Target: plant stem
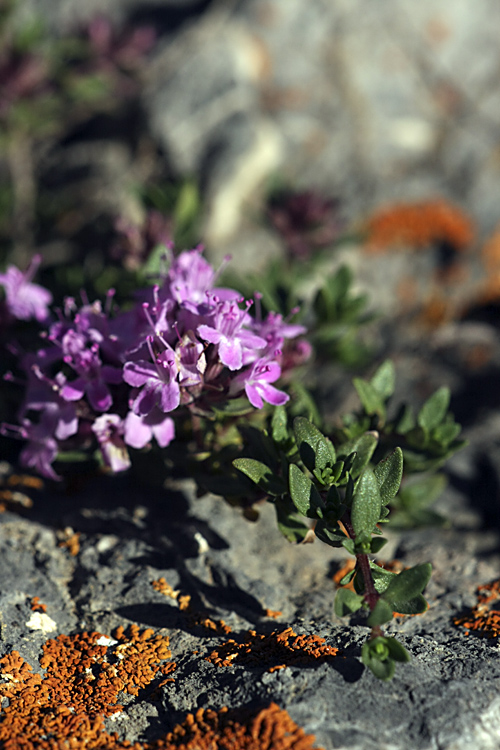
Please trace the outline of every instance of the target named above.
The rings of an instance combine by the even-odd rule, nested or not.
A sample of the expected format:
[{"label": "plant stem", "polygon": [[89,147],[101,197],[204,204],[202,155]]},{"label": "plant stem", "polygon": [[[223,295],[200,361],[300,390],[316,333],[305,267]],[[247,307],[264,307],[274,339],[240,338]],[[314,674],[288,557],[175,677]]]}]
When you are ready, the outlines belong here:
[{"label": "plant stem", "polygon": [[[356,553],[356,563],[362,573],[365,590],[365,600],[371,612],[373,610],[379,598],[379,595],[375,588],[374,582],[370,567],[368,555],[365,553]],[[356,536],[352,526],[349,513],[346,511],[341,520],[350,538],[354,541]]]}]

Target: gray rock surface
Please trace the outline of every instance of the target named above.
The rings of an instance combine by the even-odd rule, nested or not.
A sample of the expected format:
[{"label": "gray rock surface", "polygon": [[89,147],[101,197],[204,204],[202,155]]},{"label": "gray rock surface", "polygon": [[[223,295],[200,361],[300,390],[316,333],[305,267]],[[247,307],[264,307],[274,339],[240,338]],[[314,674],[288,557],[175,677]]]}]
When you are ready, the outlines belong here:
[{"label": "gray rock surface", "polygon": [[[467,374],[456,368],[465,339],[452,329],[425,342],[399,343],[397,361],[401,393],[417,401],[438,383],[450,382],[457,398],[457,409],[468,426],[471,444],[449,463],[450,486],[437,505],[450,520],[450,528],[390,533],[385,559],[394,557],[409,565],[430,560],[434,572],[426,593],[431,607],[425,615],[395,620],[387,629],[397,634],[412,655],[411,664],[399,666],[392,682],[380,683],[360,664],[360,649],[368,630],[353,616],[350,623],[333,614],[334,585],[332,577],[344,555],[321,544],[290,546],[276,530],[273,507],[264,505],[255,524],[242,519],[241,513],[211,495],[198,500],[189,481],[170,482],[163,492],[144,484],[142,476],[90,479],[83,491],[70,495],[55,486],[36,498],[33,508],[20,515],[9,511],[0,516],[2,654],[16,648],[35,668],[42,643],[58,634],[92,629],[108,635],[119,625],[134,623],[168,635],[177,669],[174,682],[163,686],[159,703],[141,696],[126,699],[125,711],[107,726],[128,740],[156,740],[196,708],[266,704],[275,700],[305,730],[316,735],[317,746],[338,750],[493,750],[500,743],[500,653],[497,640],[468,635],[452,621],[474,605],[476,586],[497,579],[500,562],[500,513],[496,454],[500,427],[495,408],[482,407],[467,398]],[[240,638],[249,628],[265,634],[291,625],[298,634],[317,634],[341,651],[333,660],[311,666],[291,666],[269,673],[267,665],[218,667],[203,658],[229,637]],[[154,589],[151,583],[161,577],[191,600],[192,608],[217,620],[222,618],[233,631],[227,637],[193,624],[174,601]],[[36,595],[46,605],[54,630],[30,630],[30,601]],[[62,529],[80,532],[80,550],[75,557],[60,545]],[[489,486],[479,471],[483,462],[490,461]],[[277,620],[266,616],[266,609],[282,611]],[[495,359],[490,374],[497,372]]]},{"label": "gray rock surface", "polygon": [[[435,569],[428,591],[431,607],[424,616],[397,620],[390,628],[399,634],[412,655],[412,662],[399,668],[393,682],[381,684],[360,666],[360,647],[368,631],[353,618],[350,624],[333,615],[333,573],[342,556],[319,544],[291,547],[277,532],[271,506],[265,506],[254,525],[214,496],[196,500],[190,483],[171,484],[162,492],[141,483],[140,478],[90,479],[82,492],[70,494],[52,485],[34,500],[34,508],[0,514],[0,652],[16,649],[36,669],[42,643],[58,634],[94,630],[109,634],[119,625],[133,623],[168,634],[177,668],[175,682],[162,688],[160,702],[128,698],[123,716],[107,725],[129,740],[154,740],[196,708],[278,703],[327,750],[494,750],[500,746],[500,654],[497,641],[468,636],[451,621],[474,604],[476,586],[498,578],[500,555],[499,397],[500,343],[496,326],[470,320],[425,335],[400,325],[381,322],[374,333],[386,354],[393,354],[398,372],[398,395],[419,402],[443,382],[453,389],[453,407],[471,442],[449,465],[450,485],[439,507],[452,521],[449,529],[392,534],[385,554],[410,565],[429,560]],[[163,150],[167,167],[178,176],[198,176],[207,200],[206,231],[214,257],[230,249],[241,264],[279,252],[274,238],[263,226],[255,227],[255,213],[273,173],[282,173],[295,187],[318,186],[341,199],[347,218],[358,217],[387,200],[422,198],[438,193],[459,202],[476,217],[483,236],[498,222],[498,43],[500,5],[492,0],[473,6],[465,0],[422,0],[418,3],[396,0],[255,0],[200,3],[179,0],[82,2],[33,2],[58,33],[98,10],[116,19],[153,18],[161,38],[152,56],[142,92],[149,132]],[[262,633],[291,625],[297,633],[316,633],[341,650],[337,659],[312,667],[289,666],[274,672],[237,665],[220,669],[202,658],[227,638],[190,624],[174,602],[151,587],[160,576],[190,598],[194,607],[228,623],[234,636],[252,627]],[[420,280],[423,296],[435,270],[429,255],[367,258],[350,246],[336,261],[349,258],[363,285],[388,312],[397,308],[397,282],[407,273]],[[99,141],[93,150],[68,148],[67,167],[95,157],[105,175],[105,189],[93,184],[96,202],[125,205],[124,184],[135,179],[126,147],[100,149]],[[353,392],[341,370],[322,374],[324,408],[332,414],[353,402]],[[80,533],[80,551],[73,557],[60,543],[67,528]],[[490,354],[484,365],[474,366],[472,354],[479,342]],[[33,619],[32,598],[47,604],[47,618]],[[266,608],[283,612],[277,620],[265,616]]]}]

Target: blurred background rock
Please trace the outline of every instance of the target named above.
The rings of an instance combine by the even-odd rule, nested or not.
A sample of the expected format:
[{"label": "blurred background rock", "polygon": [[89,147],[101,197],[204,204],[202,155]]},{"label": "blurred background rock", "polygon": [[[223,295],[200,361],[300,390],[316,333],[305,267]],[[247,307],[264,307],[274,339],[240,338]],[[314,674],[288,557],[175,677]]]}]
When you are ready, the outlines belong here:
[{"label": "blurred background rock", "polygon": [[[375,209],[388,204],[444,198],[473,217],[478,231],[470,247],[477,250],[498,224],[500,157],[500,57],[496,31],[500,26],[500,6],[491,0],[473,8],[466,0],[381,1],[376,4],[363,0],[90,0],[17,0],[6,27],[24,28],[34,16],[42,19],[52,45],[74,35],[89,41],[94,68],[115,75],[117,66],[136,86],[129,90],[115,80],[104,98],[71,115],[73,103],[63,110],[64,127],[49,137],[32,137],[30,165],[20,145],[0,168],[4,183],[13,182],[15,198],[10,204],[15,247],[20,258],[30,256],[29,243],[38,245],[49,264],[78,251],[88,265],[113,244],[117,217],[135,226],[145,222],[145,193],[154,207],[168,213],[173,204],[166,186],[192,183],[196,190],[200,219],[190,240],[203,240],[214,260],[230,251],[242,268],[262,268],[268,258],[282,254],[279,238],[265,217],[265,206],[271,191],[284,186],[299,191],[312,189],[337,202],[339,219],[344,227],[358,227]],[[394,291],[405,274],[423,276],[428,287],[427,262],[413,258],[376,264],[383,279],[394,279]],[[116,54],[124,40],[145,27],[155,36],[150,45],[139,46],[134,64]],[[95,25],[105,19],[116,42],[107,46]],[[359,271],[366,267],[372,280],[372,259],[351,260]]]}]

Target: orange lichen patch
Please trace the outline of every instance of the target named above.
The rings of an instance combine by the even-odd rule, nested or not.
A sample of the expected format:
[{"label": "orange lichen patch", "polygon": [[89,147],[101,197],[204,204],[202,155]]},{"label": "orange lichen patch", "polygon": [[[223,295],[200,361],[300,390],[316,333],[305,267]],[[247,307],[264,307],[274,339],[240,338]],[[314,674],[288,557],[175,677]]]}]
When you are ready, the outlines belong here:
[{"label": "orange lichen patch", "polygon": [[314,750],[314,735],[308,735],[294,722],[286,711],[279,708],[274,702],[268,707],[258,711],[230,711],[226,708],[216,711],[199,709],[196,714],[188,714],[184,722],[176,727],[165,739],[157,742],[152,746],[152,750]]},{"label": "orange lichen patch", "polygon": [[74,532],[71,527],[66,527],[61,534],[62,537],[58,544],[58,547],[63,548],[67,548],[71,556],[75,557],[79,554],[80,550],[80,532]]},{"label": "orange lichen patch", "polygon": [[16,506],[20,506],[24,508],[30,508],[34,505],[31,498],[23,492],[18,489],[11,488],[24,488],[40,490],[43,489],[43,481],[36,477],[26,474],[18,474],[12,473],[12,467],[8,462],[0,461],[0,512],[4,512],[8,509],[16,510]]},{"label": "orange lichen patch", "polygon": [[47,605],[40,602],[39,598],[38,596],[31,598],[31,607],[32,611],[45,613],[47,610]]},{"label": "orange lichen patch", "polygon": [[140,689],[151,683],[159,675],[165,675],[172,671],[175,665],[160,663],[171,656],[167,638],[148,630],[141,633],[137,626],[132,626],[127,634],[119,627],[114,640],[95,632],[59,636],[46,642],[40,664],[46,671],[44,676],[32,672],[32,668],[15,651],[0,659],[0,696],[9,700],[0,715],[0,746],[6,750],[51,750],[64,747],[105,749],[130,747],[130,743],[119,743],[116,733],[109,735],[105,730],[104,719],[120,712],[123,707],[116,702],[121,691],[136,696]]},{"label": "orange lichen patch", "polygon": [[174,590],[164,577],[152,581],[152,585],[155,590],[172,599],[176,601],[180,593],[180,590]]},{"label": "orange lichen patch", "polygon": [[235,663],[250,667],[266,667],[273,670],[287,666],[308,666],[317,661],[328,659],[335,656],[338,652],[336,648],[326,645],[325,639],[315,635],[297,635],[290,627],[282,631],[274,631],[270,634],[260,634],[253,630],[247,631],[240,642],[231,639],[213,651],[205,659],[219,667],[231,666]]},{"label": "orange lichen patch", "polygon": [[22,486],[28,488],[39,490],[43,490],[44,484],[40,478],[25,474],[19,475],[13,474],[7,477],[7,484],[10,486]]},{"label": "orange lichen patch", "polygon": [[489,239],[484,244],[481,251],[481,260],[486,270],[490,272],[498,272],[500,269],[500,225],[498,225]]},{"label": "orange lichen patch", "polygon": [[269,609],[265,609],[264,613],[266,617],[275,618],[279,617],[283,614],[282,613],[281,611],[276,611]]},{"label": "orange lichen patch", "polygon": [[418,249],[439,241],[445,241],[458,251],[466,249],[474,240],[474,228],[472,222],[461,210],[442,199],[421,202],[395,204],[373,214],[366,223],[365,229],[367,234],[366,249],[372,252],[382,252],[393,247],[403,245]]},{"label": "orange lichen patch", "polygon": [[477,604],[473,607],[468,615],[454,618],[454,624],[465,628],[468,635],[470,631],[475,631],[490,638],[496,637],[500,636],[500,593],[500,578],[488,584],[480,586],[477,590]]},{"label": "orange lichen patch", "polygon": [[31,508],[33,504],[32,499],[24,493],[19,492],[6,489],[0,489],[0,512],[4,512],[8,509],[16,506],[20,506],[26,508]]},{"label": "orange lichen patch", "polygon": [[221,634],[228,635],[231,631],[231,627],[226,624],[224,620],[214,620],[211,618],[206,616],[202,613],[190,613],[191,617],[189,623],[189,627],[202,627],[210,631],[215,634]]},{"label": "orange lichen patch", "polygon": [[436,328],[451,320],[454,312],[451,302],[442,296],[434,295],[424,303],[418,315],[418,323],[428,328]]},{"label": "orange lichen patch", "polygon": [[214,620],[208,616],[205,612],[198,612],[193,609],[191,605],[191,595],[181,595],[180,590],[174,590],[164,577],[162,577],[152,582],[153,588],[168,597],[178,602],[179,610],[188,616],[187,621],[188,627],[196,627],[200,626],[218,634],[228,634],[232,629],[222,620]]}]

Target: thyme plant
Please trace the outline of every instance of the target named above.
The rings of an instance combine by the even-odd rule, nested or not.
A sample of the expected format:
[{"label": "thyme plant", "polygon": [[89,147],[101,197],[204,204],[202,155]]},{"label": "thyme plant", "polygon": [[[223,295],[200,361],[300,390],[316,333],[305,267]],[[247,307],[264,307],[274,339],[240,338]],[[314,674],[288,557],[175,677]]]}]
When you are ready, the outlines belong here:
[{"label": "thyme plant", "polygon": [[[25,440],[19,461],[56,481],[64,458],[92,456],[109,472],[129,470],[134,450],[149,454],[161,464],[161,454],[176,449],[176,465],[195,478],[202,492],[209,488],[251,514],[253,503],[266,497],[275,507],[278,527],[290,543],[316,538],[333,547],[342,547],[357,560],[354,569],[341,583],[353,582],[354,590],[340,587],[335,600],[335,613],[341,617],[365,609],[370,634],[362,650],[362,660],[379,679],[391,679],[397,662],[409,661],[409,654],[395,638],[384,635],[382,628],[395,614],[418,614],[428,607],[423,595],[432,570],[426,562],[397,574],[381,567],[372,560],[386,542],[379,527],[391,519],[391,506],[406,524],[436,520],[425,504],[444,480],[434,473],[451,454],[464,444],[458,439],[460,428],[448,412],[449,390],[441,388],[425,402],[415,417],[406,405],[390,413],[396,378],[391,361],[383,362],[370,380],[354,379],[362,407],[357,413],[346,415],[337,429],[320,429],[311,418],[322,424],[310,395],[293,378],[312,351],[304,327],[275,312],[261,313],[259,294],[247,301],[234,289],[218,286],[218,275],[198,248],[176,255],[167,250],[153,284],[137,292],[134,304],[120,311],[110,289],[104,304],[66,297],[62,308],[51,311],[51,292],[32,281],[41,258],[36,257],[25,272],[11,265],[0,277],[3,293],[0,318],[7,348],[17,354],[25,385],[17,424],[2,424],[0,433]],[[40,327],[41,341],[34,352],[22,352],[16,340],[16,327],[34,319]],[[325,283],[332,308],[336,307],[332,289],[344,300],[348,289],[337,281]],[[274,385],[281,377],[294,397]],[[408,481],[409,474],[420,474],[424,479]]]}]

